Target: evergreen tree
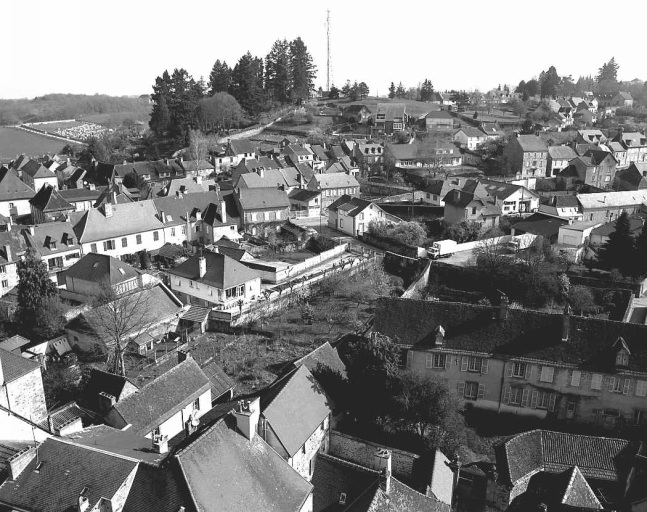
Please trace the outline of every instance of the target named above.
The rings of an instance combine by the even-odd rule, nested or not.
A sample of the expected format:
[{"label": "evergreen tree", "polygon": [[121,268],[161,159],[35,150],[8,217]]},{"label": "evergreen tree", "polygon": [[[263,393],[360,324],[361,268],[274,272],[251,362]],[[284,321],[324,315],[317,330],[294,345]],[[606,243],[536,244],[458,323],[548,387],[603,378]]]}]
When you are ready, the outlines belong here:
[{"label": "evergreen tree", "polygon": [[257,115],[262,109],[263,103],[262,99],[263,91],[262,83],[263,77],[263,66],[262,59],[253,57],[249,51],[239,59],[232,72],[231,93],[245,111],[251,115]]},{"label": "evergreen tree", "polygon": [[330,90],[329,93],[329,99],[338,99],[340,96],[340,90],[334,85],[332,85]]},{"label": "evergreen tree", "polygon": [[160,136],[165,134],[171,127],[171,119],[168,106],[168,102],[170,95],[171,80],[167,70],[164,73],[156,78],[152,96],[153,106],[149,123],[150,129]]},{"label": "evergreen tree", "polygon": [[368,85],[364,82],[360,82],[358,86],[358,92],[360,101],[361,100],[366,97],[367,97],[370,91]]},{"label": "evergreen tree", "polygon": [[352,86],[351,85],[350,80],[347,80],[341,90],[342,94],[347,98],[351,97],[352,90]]},{"label": "evergreen tree", "polygon": [[291,42],[289,46],[290,62],[291,88],[292,101],[299,102],[306,100],[310,97],[310,92],[314,90],[314,81],[316,78],[316,68],[306,46],[299,36],[298,38]]},{"label": "evergreen tree", "polygon": [[271,101],[286,103],[290,100],[291,85],[290,68],[291,64],[290,59],[290,45],[286,39],[275,41],[270,52],[265,59],[265,88]]},{"label": "evergreen tree", "polygon": [[425,79],[420,90],[420,101],[429,101],[433,98],[434,90],[432,82],[428,79]]},{"label": "evergreen tree", "polygon": [[552,66],[544,73],[542,73],[540,80],[541,90],[541,94],[542,98],[553,98],[557,96],[557,90],[560,83],[560,78],[556,71],[556,67]]},{"label": "evergreen tree", "polygon": [[647,275],[647,222],[643,224],[641,232],[635,241],[634,259],[635,265],[635,273],[640,276]]},{"label": "evergreen tree", "polygon": [[601,248],[599,256],[601,262],[609,269],[617,268],[622,274],[629,275],[632,271],[632,257],[634,246],[634,242],[630,232],[630,224],[627,212],[623,211],[616,221],[614,232],[609,234],[609,239],[605,245]]},{"label": "evergreen tree", "polygon": [[614,56],[606,63],[604,63],[598,71],[598,75],[596,77],[596,81],[599,83],[604,81],[608,81],[617,82],[617,74],[619,66],[616,62]]},{"label": "evergreen tree", "polygon": [[392,99],[395,98],[396,94],[396,88],[393,82],[391,82],[391,84],[389,88],[389,92],[388,97]]},{"label": "evergreen tree", "polygon": [[406,92],[401,82],[400,82],[396,90],[396,96],[399,98],[404,98]]},{"label": "evergreen tree", "polygon": [[225,61],[216,60],[209,76],[209,94],[212,95],[218,92],[228,92],[231,84],[231,77],[232,71]]}]

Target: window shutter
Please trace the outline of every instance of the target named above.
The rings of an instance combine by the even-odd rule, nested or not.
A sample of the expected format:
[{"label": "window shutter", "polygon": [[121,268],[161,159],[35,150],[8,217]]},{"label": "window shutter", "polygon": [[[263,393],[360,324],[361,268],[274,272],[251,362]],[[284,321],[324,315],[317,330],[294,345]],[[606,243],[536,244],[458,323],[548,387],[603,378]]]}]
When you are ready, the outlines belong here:
[{"label": "window shutter", "polygon": [[427,353],[426,356],[426,367],[427,369],[432,368],[433,364],[433,354],[429,353]]},{"label": "window shutter", "polygon": [[413,357],[413,352],[410,350],[407,351],[407,356],[406,365],[407,369],[411,369],[412,365]]},{"label": "window shutter", "polygon": [[526,380],[530,380],[532,376],[532,365],[527,363],[526,365],[525,372],[525,378]]},{"label": "window shutter", "polygon": [[445,369],[449,369],[450,367],[451,361],[451,357],[449,354],[445,354]]},{"label": "window shutter", "polygon": [[552,393],[549,398],[549,403],[548,410],[551,412],[553,412],[555,408],[556,400],[556,394]]},{"label": "window shutter", "polygon": [[479,384],[478,387],[477,398],[479,399],[483,399],[484,397],[485,385],[483,384]]},{"label": "window shutter", "polygon": [[465,387],[465,382],[458,382],[458,394],[460,398],[462,398],[464,397]]},{"label": "window shutter", "polygon": [[463,356],[461,360],[461,370],[462,372],[466,372],[468,368],[468,358],[467,356]]},{"label": "window shutter", "polygon": [[614,377],[610,377],[608,388],[609,392],[613,392],[615,385],[616,378]]},{"label": "window shutter", "polygon": [[628,394],[630,385],[630,379],[625,379],[624,381],[623,390],[623,394]]},{"label": "window shutter", "polygon": [[574,370],[572,371],[571,380],[571,386],[574,387],[578,387],[580,386],[581,378],[581,371],[579,370]]},{"label": "window shutter", "polygon": [[505,404],[509,404],[511,395],[511,387],[509,386],[505,386],[504,390],[503,401]]},{"label": "window shutter", "polygon": [[521,406],[523,407],[527,407],[529,394],[529,390],[527,389],[523,389],[522,395]]},{"label": "window shutter", "polygon": [[547,367],[548,375],[548,377],[547,382],[548,382],[552,383],[554,380],[554,374],[555,368],[551,366],[552,367]]},{"label": "window shutter", "polygon": [[509,364],[508,371],[508,377],[512,377],[513,376],[514,366],[514,362],[510,362]]},{"label": "window shutter", "polygon": [[538,391],[534,391],[532,392],[531,401],[531,408],[537,408],[538,400]]},{"label": "window shutter", "polygon": [[488,372],[488,359],[482,359],[481,369],[481,373],[483,374],[487,374]]},{"label": "window shutter", "polygon": [[639,380],[636,384],[636,395],[639,396],[644,397],[647,393],[647,381],[643,381]]}]

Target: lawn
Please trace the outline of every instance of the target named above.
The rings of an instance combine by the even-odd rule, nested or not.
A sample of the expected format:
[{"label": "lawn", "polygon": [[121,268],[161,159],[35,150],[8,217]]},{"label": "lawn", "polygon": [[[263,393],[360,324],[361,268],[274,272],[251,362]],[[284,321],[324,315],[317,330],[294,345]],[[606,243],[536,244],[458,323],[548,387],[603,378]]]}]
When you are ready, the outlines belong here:
[{"label": "lawn", "polygon": [[83,125],[85,123],[78,121],[58,121],[56,122],[49,122],[45,124],[38,124],[31,126],[32,128],[43,131],[54,133],[59,129],[65,129]]},{"label": "lawn", "polygon": [[0,161],[12,159],[21,154],[25,154],[31,156],[40,156],[48,153],[52,154],[57,153],[67,144],[63,141],[49,138],[45,136],[32,133],[28,133],[17,129],[6,127],[0,127]]}]

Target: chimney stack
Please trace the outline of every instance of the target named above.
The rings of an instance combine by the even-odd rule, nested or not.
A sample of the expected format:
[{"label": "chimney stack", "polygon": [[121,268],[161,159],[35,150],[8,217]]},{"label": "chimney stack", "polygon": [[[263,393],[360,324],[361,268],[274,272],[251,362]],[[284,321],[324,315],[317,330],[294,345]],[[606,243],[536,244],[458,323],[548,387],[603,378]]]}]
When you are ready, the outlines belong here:
[{"label": "chimney stack", "polygon": [[562,342],[567,342],[569,338],[570,324],[571,307],[567,304],[564,309],[563,315],[562,336]]},{"label": "chimney stack", "polygon": [[10,472],[9,478],[15,481],[17,477],[21,474],[26,467],[37,455],[37,448],[33,446],[30,446],[16,453],[8,459]]},{"label": "chimney stack", "polygon": [[183,362],[188,359],[192,358],[191,352],[188,350],[188,346],[185,348],[180,349],[177,351],[178,363],[178,364]]},{"label": "chimney stack", "polygon": [[222,223],[226,223],[227,221],[227,217],[226,204],[224,200],[223,199],[220,203],[220,211],[221,221]]},{"label": "chimney stack", "polygon": [[260,398],[256,397],[251,401],[246,401],[242,400],[238,402],[238,408],[234,412],[236,419],[238,428],[247,439],[251,440],[255,434],[260,416]]},{"label": "chimney stack", "polygon": [[506,294],[501,294],[500,306],[499,317],[500,320],[506,320],[508,316],[509,306],[509,300]]},{"label": "chimney stack", "polygon": [[260,178],[264,178],[265,174],[265,172],[264,167],[259,167],[257,171]]},{"label": "chimney stack", "polygon": [[435,346],[438,347],[443,347],[444,344],[445,330],[442,326],[443,325],[439,325],[435,330]]},{"label": "chimney stack", "polygon": [[108,218],[112,217],[113,213],[113,205],[109,201],[104,204],[104,214],[106,218]]},{"label": "chimney stack", "polygon": [[11,262],[12,260],[12,256],[11,249],[10,245],[6,245],[4,246],[6,257],[7,262]]},{"label": "chimney stack", "polygon": [[195,181],[197,185],[198,184],[201,185],[202,183],[202,176],[198,175],[195,177]]},{"label": "chimney stack", "polygon": [[375,454],[375,468],[381,473],[380,478],[380,486],[383,492],[384,492],[388,495],[390,491],[391,477],[391,451],[386,449],[379,449]]},{"label": "chimney stack", "polygon": [[152,448],[156,453],[163,454],[168,452],[168,435],[164,434],[158,434],[153,436],[152,441]]},{"label": "chimney stack", "polygon": [[116,397],[103,391],[99,392],[98,403],[99,410],[104,413],[106,413],[115,405],[116,401]]},{"label": "chimney stack", "polygon": [[85,512],[90,509],[90,504],[89,500],[85,495],[81,494],[80,494],[78,498],[77,507],[77,511],[80,512]]},{"label": "chimney stack", "polygon": [[199,263],[199,278],[203,278],[205,275],[207,270],[206,259],[203,254],[201,254],[198,259]]}]

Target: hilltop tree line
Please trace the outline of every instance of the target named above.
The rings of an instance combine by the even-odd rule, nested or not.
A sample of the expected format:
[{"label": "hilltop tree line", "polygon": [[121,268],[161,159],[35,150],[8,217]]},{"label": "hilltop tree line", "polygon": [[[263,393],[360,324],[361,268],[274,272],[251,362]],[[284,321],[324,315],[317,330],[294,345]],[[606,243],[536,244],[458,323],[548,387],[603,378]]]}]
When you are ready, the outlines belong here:
[{"label": "hilltop tree line", "polygon": [[299,38],[292,41],[276,40],[265,59],[257,57],[248,52],[241,57],[233,68],[219,58],[213,65],[208,82],[194,79],[185,69],[176,69],[171,73],[166,71],[154,81],[152,97],[154,104],[149,125],[156,134],[162,136],[187,137],[191,128],[198,128],[204,131],[218,131],[236,126],[246,117],[254,117],[275,107],[290,104],[299,104],[308,98],[314,87],[316,68],[304,42]]}]

